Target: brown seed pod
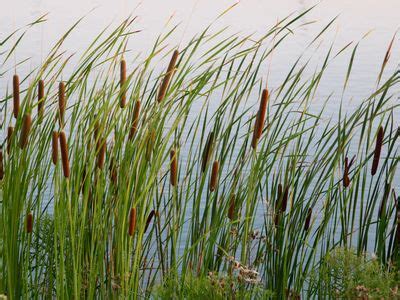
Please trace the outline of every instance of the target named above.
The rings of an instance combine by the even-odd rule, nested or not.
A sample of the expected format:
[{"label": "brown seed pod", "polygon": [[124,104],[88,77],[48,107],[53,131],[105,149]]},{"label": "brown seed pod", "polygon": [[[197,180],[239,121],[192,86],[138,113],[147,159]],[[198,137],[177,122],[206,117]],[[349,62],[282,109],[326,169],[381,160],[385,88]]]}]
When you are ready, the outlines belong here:
[{"label": "brown seed pod", "polygon": [[109,169],[110,173],[110,177],[111,181],[115,187],[117,185],[118,177],[117,164],[116,166],[115,158],[112,158],[110,164]]},{"label": "brown seed pod", "polygon": [[3,153],[1,149],[0,151],[0,179],[1,181],[4,177],[4,172],[3,157]]},{"label": "brown seed pod", "polygon": [[304,231],[308,231],[308,228],[309,230],[312,214],[312,208],[309,208],[308,211],[304,226]]},{"label": "brown seed pod", "polygon": [[58,160],[58,143],[59,135],[57,131],[53,131],[52,136],[52,161],[54,165],[56,165]]},{"label": "brown seed pod", "polygon": [[123,58],[120,63],[120,87],[121,91],[120,102],[120,107],[123,108],[126,106],[126,87],[124,87],[124,86],[126,82],[126,62]]},{"label": "brown seed pod", "polygon": [[179,51],[175,49],[172,56],[168,66],[166,74],[164,76],[159,92],[157,99],[159,103],[163,101],[166,95],[167,90],[171,79],[175,70],[176,63],[179,55]]},{"label": "brown seed pod", "polygon": [[376,174],[378,168],[380,157],[382,147],[383,143],[384,135],[384,130],[382,126],[381,125],[378,131],[375,149],[374,152],[373,162],[371,170],[371,174],[372,176]]},{"label": "brown seed pod", "polygon": [[214,161],[212,168],[211,178],[210,180],[210,184],[209,188],[211,192],[215,191],[217,185],[218,177],[219,167],[219,163],[218,161]]},{"label": "brown seed pod", "polygon": [[59,106],[59,117],[60,125],[63,126],[64,122],[64,118],[66,107],[65,90],[65,86],[64,82],[61,81],[59,84],[58,94]]},{"label": "brown seed pod", "polygon": [[281,211],[284,212],[286,211],[288,199],[289,193],[289,187],[288,185],[285,189],[282,200],[281,207]]},{"label": "brown seed pod", "polygon": [[133,236],[135,231],[136,225],[136,208],[134,207],[132,208],[131,208],[129,220],[129,235],[132,236]]},{"label": "brown seed pod", "polygon": [[350,184],[349,171],[349,166],[348,157],[345,157],[345,164],[343,178],[343,185],[346,189]]},{"label": "brown seed pod", "polygon": [[22,127],[19,144],[20,148],[23,149],[28,145],[29,135],[31,129],[32,121],[31,119],[31,115],[27,113],[27,114],[24,115],[23,120]]},{"label": "brown seed pod", "polygon": [[146,221],[146,223],[145,227],[144,232],[146,232],[152,220],[152,219],[155,215],[155,211],[153,210],[152,210],[149,215]]},{"label": "brown seed pod", "polygon": [[132,122],[130,131],[129,136],[129,140],[132,140],[137,130],[138,123],[140,111],[141,104],[140,100],[138,100],[135,102],[135,106],[134,108]]},{"label": "brown seed pod", "polygon": [[68,148],[66,135],[64,131],[61,131],[59,135],[60,146],[61,152],[62,165],[63,169],[63,173],[65,178],[69,178],[70,174],[69,161],[68,152]]},{"label": "brown seed pod", "polygon": [[32,233],[33,229],[33,217],[32,213],[29,213],[26,218],[26,231],[28,234]]},{"label": "brown seed pod", "polygon": [[177,154],[175,150],[173,148],[170,152],[170,161],[171,159],[170,166],[170,182],[172,186],[176,186],[177,184],[177,175],[178,169]]},{"label": "brown seed pod", "polygon": [[44,82],[43,80],[39,80],[38,85],[38,114],[40,123],[44,115]]},{"label": "brown seed pod", "polygon": [[97,166],[99,169],[103,169],[105,160],[106,148],[107,148],[106,141],[104,138],[102,142],[101,142],[97,158]]},{"label": "brown seed pod", "polygon": [[260,105],[256,118],[252,141],[252,148],[255,149],[257,145],[258,141],[261,137],[264,125],[266,113],[269,94],[267,89],[262,90],[261,102],[260,100]]},{"label": "brown seed pod", "polygon": [[14,131],[14,127],[10,126],[9,125],[7,132],[7,153],[9,156],[10,152],[12,143],[12,136]]},{"label": "brown seed pod", "polygon": [[206,169],[208,162],[211,156],[213,149],[214,137],[214,133],[215,132],[211,131],[208,137],[203,151],[202,158],[202,164],[201,171],[204,173]]},{"label": "brown seed pod", "polygon": [[13,114],[15,118],[17,118],[19,113],[20,107],[20,87],[19,76],[15,74],[13,77]]},{"label": "brown seed pod", "polygon": [[228,211],[228,218],[232,221],[234,220],[235,216],[235,205],[236,195],[234,194],[231,195],[230,203]]}]

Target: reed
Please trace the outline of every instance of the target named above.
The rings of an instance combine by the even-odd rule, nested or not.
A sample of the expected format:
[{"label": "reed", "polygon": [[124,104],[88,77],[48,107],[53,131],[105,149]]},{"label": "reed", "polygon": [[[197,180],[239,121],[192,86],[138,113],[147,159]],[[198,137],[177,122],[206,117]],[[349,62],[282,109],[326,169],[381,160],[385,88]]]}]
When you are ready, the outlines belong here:
[{"label": "reed", "polygon": [[59,134],[59,138],[61,155],[63,172],[65,178],[69,178],[70,174],[69,158],[68,151],[68,147],[66,135],[64,131],[61,131]]},{"label": "reed", "polygon": [[266,114],[267,106],[269,95],[268,90],[264,89],[262,92],[260,104],[258,112],[256,118],[253,134],[252,141],[252,147],[254,150],[257,146],[258,141],[261,137],[264,125]]},{"label": "reed", "polygon": [[129,140],[132,140],[135,135],[137,131],[137,126],[138,126],[141,103],[138,99],[135,103],[133,114],[133,116],[130,130],[129,135]]},{"label": "reed", "polygon": [[375,148],[374,151],[373,162],[371,170],[371,174],[373,177],[376,173],[379,165],[380,155],[381,157],[381,151],[383,143],[384,135],[384,130],[382,126],[380,126],[378,130],[378,131]]},{"label": "reed", "polygon": [[22,127],[20,137],[19,145],[21,149],[25,149],[28,144],[30,131],[31,131],[32,122],[31,115],[28,113],[26,113],[23,118]]},{"label": "reed", "polygon": [[219,163],[218,161],[214,161],[212,168],[211,177],[209,187],[210,192],[216,191],[215,190],[217,186],[218,178],[219,167]]},{"label": "reed", "polygon": [[174,50],[166,72],[163,79],[158,95],[157,100],[160,104],[165,98],[167,91],[169,85],[175,70],[175,69],[179,54],[179,50]]},{"label": "reed", "polygon": [[15,120],[16,118],[17,120],[20,109],[20,85],[19,76],[15,74],[13,77],[13,113]]},{"label": "reed", "polygon": [[14,127],[10,126],[8,126],[7,133],[7,154],[9,155],[11,150],[12,142],[12,138],[14,130]]},{"label": "reed", "polygon": [[58,161],[58,147],[59,133],[57,131],[53,131],[52,134],[52,161],[54,165],[56,165]]},{"label": "reed", "polygon": [[42,79],[38,81],[38,116],[39,122],[41,122],[43,118],[44,114],[44,100],[45,102],[44,93],[44,79],[43,81]]},{"label": "reed", "polygon": [[28,213],[28,215],[26,217],[26,232],[29,234],[31,234],[33,230],[33,217],[32,213]]},{"label": "reed", "polygon": [[136,208],[134,207],[130,209],[129,224],[129,230],[128,232],[131,237],[134,235],[136,226]]},{"label": "reed", "polygon": [[59,84],[58,89],[58,95],[59,113],[59,118],[60,126],[63,127],[64,125],[64,120],[66,108],[66,99],[65,88],[65,84],[62,80]]},{"label": "reed", "polygon": [[120,97],[120,107],[123,108],[126,106],[126,87],[125,87],[127,75],[126,77],[126,62],[123,58],[120,63],[120,87],[121,91],[120,92],[121,96]]},{"label": "reed", "polygon": [[170,152],[170,184],[175,187],[176,186],[178,181],[177,176],[178,169],[177,154],[176,152],[173,148]]}]

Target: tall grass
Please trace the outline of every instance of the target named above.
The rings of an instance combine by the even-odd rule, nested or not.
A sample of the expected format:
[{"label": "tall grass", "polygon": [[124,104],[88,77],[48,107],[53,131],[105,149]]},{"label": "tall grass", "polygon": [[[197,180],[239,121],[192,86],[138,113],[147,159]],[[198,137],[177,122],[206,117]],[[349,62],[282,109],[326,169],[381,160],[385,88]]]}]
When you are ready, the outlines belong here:
[{"label": "tall grass", "polygon": [[[159,36],[147,57],[133,60],[125,51],[129,38],[135,38],[131,19],[100,33],[84,52],[70,74],[64,70],[70,62],[61,50],[63,43],[80,22],[75,23],[51,50],[42,65],[29,74],[21,74],[21,83],[14,75],[12,91],[7,90],[2,101],[6,151],[2,151],[2,161],[0,235],[0,292],[11,298],[133,298],[148,297],[158,287],[174,286],[173,294],[178,297],[188,281],[217,274],[229,284],[221,289],[225,295],[255,297],[262,291],[278,298],[301,295],[308,297],[324,296],[322,279],[310,288],[309,277],[320,269],[322,259],[336,247],[355,248],[358,254],[374,251],[384,267],[391,268],[400,263],[399,214],[400,201],[396,193],[398,153],[398,108],[395,102],[400,74],[385,74],[386,56],[378,78],[376,90],[349,113],[340,105],[336,116],[328,120],[324,108],[317,112],[312,108],[324,73],[335,58],[352,50],[350,44],[336,51],[330,46],[322,63],[311,76],[305,75],[310,61],[297,60],[280,86],[267,89],[261,70],[267,59],[298,26],[302,26],[302,18],[307,12],[286,18],[259,37],[234,35],[208,28],[175,51],[167,43],[173,30]],[[4,66],[18,45],[6,38],[0,51]],[[344,91],[351,72],[357,47],[355,45],[344,74]],[[22,37],[29,26],[42,22],[41,18],[24,29],[12,33]],[[330,22],[312,41],[311,46],[334,22]],[[15,121],[9,111],[12,105]]]}]

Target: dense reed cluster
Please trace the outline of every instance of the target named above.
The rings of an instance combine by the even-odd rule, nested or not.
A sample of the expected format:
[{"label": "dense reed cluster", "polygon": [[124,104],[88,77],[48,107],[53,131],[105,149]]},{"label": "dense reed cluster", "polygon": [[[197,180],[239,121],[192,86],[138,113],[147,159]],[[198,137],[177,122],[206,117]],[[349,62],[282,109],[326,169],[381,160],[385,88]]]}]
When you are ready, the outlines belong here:
[{"label": "dense reed cluster", "polygon": [[[376,90],[349,113],[341,107],[329,120],[324,110],[314,112],[312,103],[331,100],[316,97],[324,72],[335,57],[353,54],[344,73],[343,96],[352,70],[357,47],[330,48],[322,65],[309,77],[305,72],[312,60],[298,60],[279,86],[266,85],[263,66],[284,39],[301,23],[306,12],[281,21],[260,37],[229,35],[223,30],[211,33],[211,26],[184,45],[172,49],[166,44],[173,30],[159,37],[148,56],[135,58],[124,50],[135,37],[131,18],[96,37],[73,67],[60,49],[76,24],[55,44],[41,66],[28,74],[22,74],[23,62],[14,68],[16,74],[1,71],[1,76],[13,79],[1,101],[4,122],[1,129],[4,139],[0,153],[0,293],[15,298],[138,298],[154,296],[156,290],[172,287],[172,297],[183,297],[185,284],[195,278],[212,286],[214,295],[232,299],[265,297],[288,298],[329,297],[321,262],[335,247],[352,248],[359,255],[374,251],[383,269],[394,270],[400,267],[400,204],[397,168],[399,143],[398,108],[393,101],[398,95],[399,73],[386,74],[385,67],[391,61],[385,55]],[[18,45],[7,39],[1,43],[2,67],[6,66]],[[44,19],[40,19],[28,27],[12,33],[17,36]],[[316,38],[307,47],[316,46]]]}]

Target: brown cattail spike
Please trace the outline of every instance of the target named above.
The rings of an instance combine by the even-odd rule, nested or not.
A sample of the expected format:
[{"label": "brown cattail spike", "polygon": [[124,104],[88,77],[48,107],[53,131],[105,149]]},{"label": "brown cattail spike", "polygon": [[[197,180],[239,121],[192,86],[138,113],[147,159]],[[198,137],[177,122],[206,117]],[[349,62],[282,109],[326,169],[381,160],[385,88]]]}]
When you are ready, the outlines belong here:
[{"label": "brown cattail spike", "polygon": [[30,114],[25,114],[23,118],[22,128],[20,138],[19,145],[21,149],[23,149],[28,145],[29,135],[31,128],[32,123],[31,116]]},{"label": "brown cattail spike", "polygon": [[26,218],[26,231],[28,234],[32,233],[33,229],[33,217],[32,213],[29,213]]},{"label": "brown cattail spike", "polygon": [[52,136],[52,161],[54,165],[56,165],[58,160],[58,143],[59,135],[57,131],[53,131]]},{"label": "brown cattail spike", "polygon": [[349,171],[349,166],[348,157],[345,157],[345,163],[343,179],[343,185],[346,189],[350,184]]},{"label": "brown cattail spike", "polygon": [[309,208],[308,211],[304,226],[304,231],[308,231],[308,228],[309,230],[312,214],[312,208]]},{"label": "brown cattail spike", "polygon": [[123,58],[120,63],[120,87],[121,91],[120,102],[120,107],[123,108],[126,106],[126,87],[124,86],[126,82],[126,62]]},{"label": "brown cattail spike", "polygon": [[170,152],[170,161],[171,159],[170,166],[170,182],[172,186],[176,186],[177,184],[177,176],[178,168],[177,155],[176,151],[172,149]]},{"label": "brown cattail spike", "polygon": [[140,100],[137,100],[135,103],[133,114],[132,122],[130,131],[129,136],[129,140],[132,140],[137,130],[139,117],[141,104]]},{"label": "brown cattail spike", "polygon": [[202,160],[202,164],[201,171],[204,173],[206,169],[208,162],[211,156],[213,149],[214,137],[214,133],[215,132],[211,131],[207,139],[204,150],[203,149]]},{"label": "brown cattail spike", "polygon": [[218,177],[219,167],[219,163],[218,161],[214,161],[212,168],[212,170],[210,182],[210,186],[209,188],[211,192],[215,191],[217,185]]},{"label": "brown cattail spike", "polygon": [[14,131],[14,127],[10,126],[9,125],[7,132],[7,153],[9,156],[10,152],[12,143],[12,136]]},{"label": "brown cattail spike", "polygon": [[163,101],[166,95],[167,90],[171,79],[175,70],[175,68],[179,54],[179,50],[174,50],[173,54],[169,63],[167,71],[163,79],[160,89],[157,99],[159,103]]},{"label": "brown cattail spike", "polygon": [[40,123],[44,115],[44,82],[43,80],[39,80],[38,85],[38,113],[39,121]]},{"label": "brown cattail spike", "polygon": [[3,153],[1,149],[0,151],[0,179],[1,181],[4,177],[4,172],[3,157]]},{"label": "brown cattail spike", "polygon": [[231,196],[230,203],[228,211],[228,218],[232,221],[234,220],[235,216],[235,201],[236,196],[234,194]]},{"label": "brown cattail spike", "polygon": [[107,141],[103,140],[100,145],[100,148],[98,153],[97,162],[97,166],[99,169],[103,169],[105,160],[106,148],[106,142]]},{"label": "brown cattail spike", "polygon": [[384,135],[384,130],[382,126],[381,125],[378,131],[375,149],[374,152],[373,162],[371,170],[371,174],[372,176],[376,174],[378,168],[381,152],[382,147],[383,143]]},{"label": "brown cattail spike", "polygon": [[132,236],[133,236],[135,231],[136,225],[136,208],[131,208],[129,222],[129,235]]},{"label": "brown cattail spike", "polygon": [[13,114],[15,118],[17,118],[19,113],[20,107],[20,84],[18,75],[15,74],[13,77]]},{"label": "brown cattail spike", "polygon": [[65,90],[65,86],[64,82],[60,82],[59,85],[58,95],[59,105],[59,117],[60,125],[63,126],[64,122],[64,118],[66,107]]},{"label": "brown cattail spike", "polygon": [[257,145],[258,141],[261,137],[264,125],[268,100],[269,95],[267,89],[262,90],[261,102],[260,100],[260,105],[256,118],[253,135],[252,142],[252,148],[255,149]]},{"label": "brown cattail spike", "polygon": [[64,131],[61,131],[59,135],[59,137],[61,153],[62,162],[63,172],[65,178],[69,178],[70,174],[69,162],[68,151],[68,147],[67,142],[66,135]]},{"label": "brown cattail spike", "polygon": [[152,220],[152,219],[155,215],[155,211],[153,210],[152,210],[149,215],[146,221],[146,223],[145,227],[144,232],[146,232]]}]

